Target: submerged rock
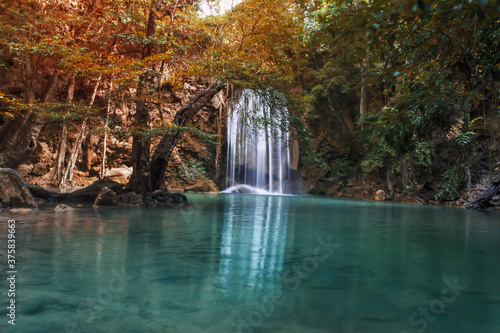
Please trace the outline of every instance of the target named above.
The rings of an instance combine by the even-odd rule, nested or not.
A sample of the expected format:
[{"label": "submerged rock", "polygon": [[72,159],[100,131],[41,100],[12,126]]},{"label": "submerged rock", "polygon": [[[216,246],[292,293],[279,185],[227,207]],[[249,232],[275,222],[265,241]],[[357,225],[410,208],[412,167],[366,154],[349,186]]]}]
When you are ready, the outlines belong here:
[{"label": "submerged rock", "polygon": [[167,207],[171,208],[183,206],[187,204],[187,198],[184,194],[178,193],[171,193],[167,191],[159,190],[150,193],[146,193],[144,196],[144,202],[146,207]]},{"label": "submerged rock", "polygon": [[119,204],[123,206],[128,206],[141,208],[144,207],[162,207],[173,208],[182,206],[187,205],[187,200],[186,196],[180,193],[171,193],[167,191],[158,190],[151,193],[141,194],[137,194],[134,192],[129,192],[119,197]]},{"label": "submerged rock", "polygon": [[117,194],[107,187],[103,187],[105,188],[102,188],[94,203],[93,207],[104,206],[117,206],[118,204],[118,198]]},{"label": "submerged rock", "polygon": [[8,169],[0,168],[0,201],[3,206],[14,208],[37,208],[35,201],[31,193],[17,172],[12,169]]},{"label": "submerged rock", "polygon": [[73,208],[65,204],[58,204],[54,209],[54,211],[63,211],[72,210]]}]

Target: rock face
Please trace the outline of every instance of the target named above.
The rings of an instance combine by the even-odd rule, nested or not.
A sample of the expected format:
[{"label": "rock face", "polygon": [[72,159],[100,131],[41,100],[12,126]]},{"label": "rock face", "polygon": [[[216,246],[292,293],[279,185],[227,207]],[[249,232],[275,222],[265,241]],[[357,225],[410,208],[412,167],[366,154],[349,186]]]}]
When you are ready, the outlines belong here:
[{"label": "rock face", "polygon": [[191,186],[186,187],[184,190],[186,192],[191,192],[210,193],[219,193],[219,189],[218,188],[214,182],[210,180],[205,180],[200,182],[199,182]]},{"label": "rock face", "polygon": [[112,168],[108,170],[106,170],[105,177],[107,177],[114,181],[121,183],[127,183],[132,173],[133,169],[129,167],[123,165],[117,168]]},{"label": "rock face", "polygon": [[107,187],[103,187],[95,200],[93,207],[103,206],[117,206],[118,204],[118,198],[117,194]]},{"label": "rock face", "polygon": [[384,190],[380,189],[374,194],[374,201],[385,201],[386,199],[386,194]]},{"label": "rock face", "polygon": [[15,208],[13,207],[30,208],[37,208],[37,206],[32,195],[21,178],[14,170],[10,169],[6,169],[0,168],[0,202],[1,206]]}]

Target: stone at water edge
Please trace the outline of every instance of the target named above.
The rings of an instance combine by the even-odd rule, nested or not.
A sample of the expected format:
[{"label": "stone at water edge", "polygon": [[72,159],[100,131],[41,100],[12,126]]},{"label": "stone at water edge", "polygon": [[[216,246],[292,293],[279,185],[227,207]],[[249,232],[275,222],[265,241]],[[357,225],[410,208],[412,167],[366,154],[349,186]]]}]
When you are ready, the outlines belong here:
[{"label": "stone at water edge", "polygon": [[12,169],[4,168],[0,168],[0,201],[3,207],[20,208],[38,208],[32,195],[19,175]]},{"label": "stone at water edge", "polygon": [[95,199],[93,207],[106,206],[117,206],[118,204],[118,198],[117,194],[107,187],[103,187],[100,192],[96,199]]},{"label": "stone at water edge", "polygon": [[65,211],[72,210],[73,208],[65,204],[58,204],[54,209],[54,211]]},{"label": "stone at water edge", "polygon": [[143,207],[145,206],[144,197],[142,194],[137,194],[134,192],[129,192],[120,197],[120,203],[121,205],[137,207]]},{"label": "stone at water edge", "polygon": [[187,192],[191,192],[210,193],[219,193],[219,189],[218,188],[214,182],[210,180],[205,180],[197,183],[191,186],[185,187],[184,191]]},{"label": "stone at water edge", "polygon": [[374,200],[377,201],[385,201],[386,199],[386,194],[384,190],[380,189],[374,194]]}]

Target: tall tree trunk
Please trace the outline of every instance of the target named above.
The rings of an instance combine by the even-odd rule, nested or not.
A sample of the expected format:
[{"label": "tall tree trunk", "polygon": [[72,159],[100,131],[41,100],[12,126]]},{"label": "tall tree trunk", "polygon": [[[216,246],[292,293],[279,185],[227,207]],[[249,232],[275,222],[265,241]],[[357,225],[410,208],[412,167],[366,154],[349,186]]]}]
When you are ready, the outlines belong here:
[{"label": "tall tree trunk", "polygon": [[[163,136],[153,155],[151,167],[149,183],[152,190],[165,189],[166,185],[165,173],[173,150],[184,133],[183,129],[178,129],[167,135]],[[178,112],[176,114],[174,124],[178,126],[186,126],[201,109],[204,106],[211,101],[216,94],[223,89],[223,87],[214,82],[205,90],[196,96]]]},{"label": "tall tree trunk", "polygon": [[340,107],[338,111],[341,117],[344,129],[351,142],[351,146],[354,153],[361,153],[362,149],[361,144],[357,138],[356,127],[352,116],[350,110],[346,107]]},{"label": "tall tree trunk", "polygon": [[[54,169],[55,170],[54,175],[54,183],[58,185],[63,175],[63,170],[65,159],[66,154],[67,138],[68,128],[67,124],[63,124],[63,126],[57,152],[55,164]],[[75,77],[72,75],[68,89],[66,101],[70,103],[73,101],[76,82]]]},{"label": "tall tree trunk", "polygon": [[[133,173],[127,187],[130,191],[134,191],[142,193],[151,192],[150,173],[150,165],[151,143],[150,139],[139,134],[133,134],[132,153]],[[149,88],[154,78],[154,74],[152,70],[147,70],[140,75],[136,96],[134,121],[132,126],[137,130],[146,129],[150,126],[151,117],[149,107],[149,102],[147,96],[149,92]],[[155,5],[156,1],[152,1],[148,19],[146,37],[150,37],[154,36],[156,29],[156,13],[158,9]],[[152,53],[152,48],[150,44],[146,44],[141,55],[143,59],[149,57]]]},{"label": "tall tree trunk", "polygon": [[[67,167],[62,178],[58,185],[60,188],[68,178],[72,183],[73,179],[73,174],[75,165],[78,158],[78,154],[81,148],[81,145],[86,132],[86,128],[88,119],[85,119],[82,124],[79,133],[75,142],[72,149],[69,162]],[[93,105],[96,97],[98,89],[102,76],[101,74],[98,79],[95,85],[94,90],[89,103],[89,107]]]},{"label": "tall tree trunk", "polygon": [[106,163],[107,145],[107,141],[109,126],[109,115],[111,111],[111,96],[113,89],[113,83],[111,80],[108,95],[106,111],[106,116],[104,129],[103,148],[102,155],[102,159],[99,177],[102,179],[104,178],[106,169]]},{"label": "tall tree trunk", "polygon": [[95,159],[96,155],[94,151],[94,148],[96,144],[95,140],[95,136],[91,133],[93,132],[88,131],[83,141],[82,142],[82,161],[81,165],[82,171],[90,172],[93,162]]},{"label": "tall tree trunk", "polygon": [[367,70],[366,69],[369,64],[369,58],[365,57],[362,62],[361,78],[362,84],[363,84],[361,88],[360,107],[360,115],[362,116],[367,113],[366,112],[368,107],[368,90],[367,86],[365,82],[363,82],[365,79],[367,74]]}]

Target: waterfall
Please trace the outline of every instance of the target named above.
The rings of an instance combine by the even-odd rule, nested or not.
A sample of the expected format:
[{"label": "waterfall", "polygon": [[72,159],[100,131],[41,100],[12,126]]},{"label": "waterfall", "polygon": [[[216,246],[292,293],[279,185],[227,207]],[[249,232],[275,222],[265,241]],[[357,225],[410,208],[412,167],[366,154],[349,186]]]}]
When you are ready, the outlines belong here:
[{"label": "waterfall", "polygon": [[269,99],[265,98],[250,90],[244,90],[239,95],[228,111],[227,132],[227,184],[229,192],[235,192],[256,193],[264,191],[279,194],[292,194],[292,179],[290,139],[286,108],[282,106],[270,105]]}]

